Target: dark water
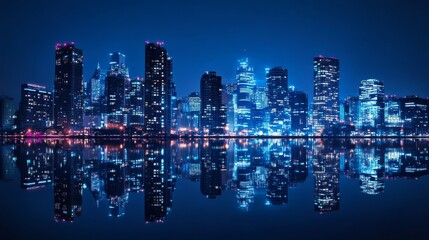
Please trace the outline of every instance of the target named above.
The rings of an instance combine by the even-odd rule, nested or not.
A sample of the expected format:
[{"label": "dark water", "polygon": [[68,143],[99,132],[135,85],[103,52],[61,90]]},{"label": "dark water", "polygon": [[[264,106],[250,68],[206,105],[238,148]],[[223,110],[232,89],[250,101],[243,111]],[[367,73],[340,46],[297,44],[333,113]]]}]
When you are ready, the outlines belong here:
[{"label": "dark water", "polygon": [[0,213],[0,239],[429,239],[429,180],[428,176],[429,153],[428,140],[421,139],[401,140],[392,139],[376,140],[372,139],[290,140],[281,139],[187,140],[158,140],[4,140],[0,147]]}]

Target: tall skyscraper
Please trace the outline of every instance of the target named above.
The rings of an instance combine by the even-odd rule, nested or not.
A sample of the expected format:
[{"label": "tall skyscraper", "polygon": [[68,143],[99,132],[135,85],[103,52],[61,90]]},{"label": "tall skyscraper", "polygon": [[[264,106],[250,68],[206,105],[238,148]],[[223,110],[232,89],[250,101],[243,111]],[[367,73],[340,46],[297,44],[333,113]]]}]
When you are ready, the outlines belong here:
[{"label": "tall skyscraper", "polygon": [[288,70],[281,67],[274,67],[269,70],[266,76],[268,93],[268,105],[270,113],[270,126],[272,134],[287,134],[290,129],[290,110],[288,94]]},{"label": "tall skyscraper", "polygon": [[369,79],[365,80],[362,80],[359,89],[359,113],[358,128],[369,127],[375,128],[380,131],[383,126],[384,128],[384,83],[376,79]]},{"label": "tall skyscraper", "polygon": [[136,126],[143,126],[144,114],[144,83],[143,79],[139,78],[135,78],[137,79],[132,80],[130,85],[130,89],[128,93],[129,97],[128,105],[129,111],[129,125]]},{"label": "tall skyscraper", "polygon": [[59,130],[76,129],[80,129],[83,124],[83,59],[82,50],[75,47],[75,44],[73,43],[56,44],[56,51],[55,79],[54,86],[55,84],[54,96],[54,117],[55,125]]},{"label": "tall skyscraper", "polygon": [[147,41],[145,51],[145,108],[144,123],[146,132],[150,135],[155,135],[159,136],[162,135],[166,136],[170,135],[171,125],[171,87],[172,73],[171,69],[172,61],[168,58],[166,49],[163,46],[163,42],[150,43]]},{"label": "tall skyscraper", "polygon": [[355,96],[352,97],[350,96],[346,98],[343,103],[344,115],[344,120],[345,124],[350,125],[357,125],[358,120],[359,102],[359,98]]},{"label": "tall skyscraper", "polygon": [[313,109],[313,131],[319,132],[325,128],[330,124],[340,120],[339,86],[340,72],[339,60],[335,58],[328,58],[321,56],[314,58],[314,86]]},{"label": "tall skyscraper", "polygon": [[406,134],[425,134],[429,133],[429,100],[425,99],[415,96],[407,96],[400,99],[401,109],[401,116],[404,121],[404,128]]},{"label": "tall skyscraper", "polygon": [[222,88],[221,77],[216,75],[216,72],[210,71],[211,72],[206,72],[202,75],[200,84],[201,102],[201,112],[200,131],[204,134],[220,134],[224,133],[225,123],[226,119],[223,119],[222,106]]},{"label": "tall skyscraper", "polygon": [[237,87],[237,120],[235,128],[237,133],[240,134],[247,135],[249,131],[251,131],[250,127],[251,123],[251,116],[252,102],[253,92],[255,85],[254,70],[249,64],[248,58],[238,60],[239,65],[238,65],[236,73]]},{"label": "tall skyscraper", "polygon": [[109,62],[110,67],[105,80],[105,88],[107,100],[108,127],[119,127],[126,124],[127,120],[125,116],[126,112],[126,93],[129,88],[130,82],[128,71],[125,65],[125,55],[119,52],[115,52],[110,55],[111,56],[110,63]]},{"label": "tall skyscraper", "polygon": [[307,94],[301,91],[292,91],[290,92],[289,93],[289,100],[291,111],[291,130],[295,132],[302,132],[306,130],[307,129],[308,109],[308,101]]},{"label": "tall skyscraper", "polygon": [[52,125],[53,103],[52,92],[46,91],[46,87],[44,86],[33,84],[22,84],[21,89],[20,115],[19,118],[20,119],[19,128],[22,130],[43,130]]},{"label": "tall skyscraper", "polygon": [[388,128],[398,128],[402,127],[404,122],[401,117],[401,114],[400,99],[394,95],[386,95],[385,98],[384,107],[385,127]]}]

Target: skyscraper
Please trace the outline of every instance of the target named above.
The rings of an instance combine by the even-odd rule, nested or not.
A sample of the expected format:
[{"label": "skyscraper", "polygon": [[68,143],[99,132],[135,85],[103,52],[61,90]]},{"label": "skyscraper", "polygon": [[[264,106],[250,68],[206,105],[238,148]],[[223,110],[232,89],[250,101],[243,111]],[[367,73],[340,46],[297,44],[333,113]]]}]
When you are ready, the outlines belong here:
[{"label": "skyscraper", "polygon": [[366,127],[370,127],[375,128],[379,130],[384,126],[384,83],[376,79],[368,79],[366,80],[362,80],[359,89],[359,115],[358,126],[359,128]]},{"label": "skyscraper", "polygon": [[401,116],[404,121],[404,126],[406,134],[425,134],[429,133],[429,100],[425,99],[415,96],[407,96],[400,99],[401,112]]},{"label": "skyscraper", "polygon": [[325,128],[331,123],[336,122],[340,120],[339,84],[340,73],[339,60],[335,58],[328,58],[321,56],[314,58],[314,86],[313,109],[313,131],[319,132]]},{"label": "skyscraper", "polygon": [[19,127],[21,130],[25,130],[29,129],[34,130],[43,130],[48,127],[52,126],[52,119],[53,103],[52,92],[46,91],[46,87],[44,86],[33,84],[22,84],[21,89],[20,115],[19,118],[20,120]]},{"label": "skyscraper", "polygon": [[121,125],[126,125],[125,111],[126,103],[126,93],[129,87],[130,80],[129,77],[128,70],[125,65],[125,55],[118,52],[114,52],[116,53],[110,54],[111,58],[109,63],[110,67],[105,80],[106,87],[105,88],[107,100],[108,127],[118,127]]},{"label": "skyscraper", "polygon": [[235,128],[237,133],[246,135],[250,130],[251,118],[252,100],[253,92],[256,82],[255,84],[254,72],[253,68],[249,66],[248,58],[238,60],[239,65],[238,65],[236,73],[237,87],[237,120]]},{"label": "skyscraper", "polygon": [[270,124],[271,132],[275,134],[287,134],[290,129],[290,109],[288,95],[288,70],[281,67],[274,67],[269,70],[266,76],[268,93],[268,105],[270,113]]},{"label": "skyscraper", "polygon": [[297,132],[302,132],[306,130],[307,129],[308,109],[308,101],[307,94],[301,91],[292,91],[290,92],[289,93],[289,100],[291,111],[291,130]]},{"label": "skyscraper", "polygon": [[129,99],[127,105],[129,109],[129,125],[138,126],[143,126],[144,114],[144,83],[143,79],[139,78],[135,78],[137,79],[132,80],[130,85],[130,89],[127,94],[129,95]]},{"label": "skyscraper", "polygon": [[201,112],[200,131],[204,134],[223,134],[225,131],[226,119],[225,115],[222,103],[222,88],[221,77],[216,75],[216,72],[210,71],[211,72],[206,72],[202,75],[200,84],[201,102]]},{"label": "skyscraper", "polygon": [[150,135],[162,135],[166,136],[170,135],[171,125],[171,83],[172,73],[171,68],[172,62],[170,58],[168,61],[167,51],[163,46],[163,42],[150,43],[146,41],[145,58],[145,108],[144,110],[145,114],[144,123],[146,132]]},{"label": "skyscraper", "polygon": [[55,84],[54,96],[54,117],[55,125],[59,130],[74,129],[80,129],[83,124],[83,59],[82,50],[75,47],[75,44],[73,43],[56,44],[56,51],[55,79],[54,86]]}]

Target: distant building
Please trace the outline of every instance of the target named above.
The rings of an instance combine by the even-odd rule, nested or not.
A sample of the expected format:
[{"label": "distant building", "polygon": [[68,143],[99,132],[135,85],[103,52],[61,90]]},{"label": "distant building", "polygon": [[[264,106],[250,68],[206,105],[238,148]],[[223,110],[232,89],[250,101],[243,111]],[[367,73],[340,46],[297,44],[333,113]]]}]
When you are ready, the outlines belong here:
[{"label": "distant building", "polygon": [[320,56],[314,58],[314,86],[313,109],[313,131],[319,132],[329,125],[331,123],[339,121],[340,117],[339,85],[340,71],[339,60],[335,58],[328,58]]},{"label": "distant building", "polygon": [[222,102],[222,86],[221,77],[216,75],[216,72],[211,71],[203,74],[201,78],[200,86],[201,102],[201,112],[200,131],[204,134],[223,134],[225,131],[226,119],[225,115]]},{"label": "distant building", "polygon": [[288,70],[281,67],[274,67],[269,70],[266,76],[267,86],[268,105],[270,114],[270,128],[273,133],[282,134],[288,134],[290,130],[291,124],[290,108],[289,104],[288,87]]},{"label": "distant building", "polygon": [[13,126],[13,120],[14,110],[15,112],[13,105],[13,98],[5,96],[0,96],[0,130],[12,130]]},{"label": "distant building", "polygon": [[19,128],[22,130],[43,130],[47,128],[52,126],[53,104],[53,96],[52,92],[46,90],[46,87],[44,86],[33,84],[21,84],[21,98],[19,114],[20,123],[19,124]]},{"label": "distant building", "polygon": [[344,118],[344,123],[348,125],[357,125],[358,120],[358,116],[359,112],[358,113],[359,107],[359,98],[357,97],[348,97],[344,100],[343,104]]},{"label": "distant building", "polygon": [[144,87],[144,83],[143,79],[139,78],[136,78],[131,81],[129,90],[127,94],[129,95],[128,106],[129,115],[128,124],[131,126],[143,126],[144,120],[144,94],[145,92]]},{"label": "distant building", "polygon": [[289,102],[291,110],[291,130],[295,132],[303,132],[307,130],[308,128],[307,124],[308,118],[308,101],[307,94],[301,91],[293,91],[289,92]]},{"label": "distant building", "polygon": [[384,84],[382,81],[375,79],[368,79],[366,80],[362,80],[359,89],[359,113],[358,128],[371,127],[380,130],[384,127]]},{"label": "distant building", "polygon": [[161,41],[156,43],[147,43],[145,53],[145,107],[144,124],[146,132],[150,135],[157,136],[162,135],[166,136],[170,135],[171,125],[171,70],[172,61],[168,59],[167,52]]},{"label": "distant building", "polygon": [[385,98],[384,107],[385,127],[388,128],[398,128],[402,127],[404,122],[401,117],[401,108],[400,99],[397,97],[393,95],[386,95]]},{"label": "distant building", "polygon": [[403,119],[405,132],[407,134],[429,134],[429,100],[425,99],[415,96],[407,96],[400,99],[401,109],[401,118]]},{"label": "distant building", "polygon": [[74,129],[80,129],[83,125],[83,59],[82,50],[75,47],[74,43],[56,44],[55,82],[54,83],[55,87],[54,92],[54,119],[56,128],[61,130]]}]

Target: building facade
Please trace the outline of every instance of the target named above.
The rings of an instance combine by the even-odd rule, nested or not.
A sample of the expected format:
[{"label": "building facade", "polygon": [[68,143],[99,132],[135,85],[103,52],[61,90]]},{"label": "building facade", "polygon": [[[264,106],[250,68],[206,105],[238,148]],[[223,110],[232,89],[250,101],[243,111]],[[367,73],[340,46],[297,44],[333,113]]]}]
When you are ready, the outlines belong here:
[{"label": "building facade", "polygon": [[226,119],[224,119],[224,115],[225,115],[222,102],[222,84],[221,77],[216,75],[216,72],[211,71],[203,74],[201,78],[200,86],[201,102],[201,114],[200,129],[201,133],[206,135],[217,134],[223,134],[225,131]]},{"label": "building facade", "polygon": [[47,128],[52,126],[53,106],[53,96],[52,92],[46,90],[46,87],[44,86],[33,84],[21,84],[21,96],[20,109],[19,120],[20,118],[19,126],[20,130],[27,130],[31,131],[35,130],[42,131]]}]

